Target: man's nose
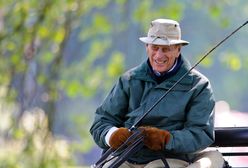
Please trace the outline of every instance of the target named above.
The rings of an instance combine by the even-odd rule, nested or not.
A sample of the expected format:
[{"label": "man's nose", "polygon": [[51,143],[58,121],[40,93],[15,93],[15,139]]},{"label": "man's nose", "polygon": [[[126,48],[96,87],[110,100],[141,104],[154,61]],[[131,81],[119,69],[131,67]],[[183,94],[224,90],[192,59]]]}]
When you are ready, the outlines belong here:
[{"label": "man's nose", "polygon": [[161,49],[163,48],[159,48],[156,53],[157,58],[158,57],[162,57],[164,54],[163,50]]}]

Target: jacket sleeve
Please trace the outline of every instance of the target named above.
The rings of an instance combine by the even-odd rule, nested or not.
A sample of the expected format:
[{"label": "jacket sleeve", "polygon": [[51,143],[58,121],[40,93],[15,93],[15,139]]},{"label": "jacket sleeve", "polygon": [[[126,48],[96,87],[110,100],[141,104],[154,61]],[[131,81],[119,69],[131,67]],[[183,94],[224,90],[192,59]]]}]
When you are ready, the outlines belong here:
[{"label": "jacket sleeve", "polygon": [[124,90],[123,85],[122,78],[120,78],[103,102],[97,109],[95,114],[95,118],[93,123],[90,129],[90,133],[92,134],[94,140],[99,147],[104,148],[104,149],[109,147],[108,146],[105,141],[105,137],[109,129],[114,126],[117,127],[123,127],[123,119],[125,115],[125,112],[127,112],[128,102],[128,96],[126,92]]},{"label": "jacket sleeve", "polygon": [[203,149],[207,147],[214,142],[214,107],[215,103],[211,87],[209,81],[204,80],[200,80],[190,91],[194,92],[186,110],[186,120],[184,124],[184,128],[180,130],[175,130],[171,131],[171,138],[169,142],[166,146],[166,150],[172,151],[176,153],[192,153]]}]

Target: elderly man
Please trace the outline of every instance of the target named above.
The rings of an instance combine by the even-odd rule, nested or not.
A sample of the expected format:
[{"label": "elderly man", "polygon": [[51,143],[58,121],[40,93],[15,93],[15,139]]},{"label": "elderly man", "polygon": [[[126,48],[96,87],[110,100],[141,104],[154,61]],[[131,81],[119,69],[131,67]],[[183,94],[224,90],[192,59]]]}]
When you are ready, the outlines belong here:
[{"label": "elderly man", "polygon": [[[128,158],[129,159],[120,166],[122,168],[141,168],[139,167],[152,168],[165,167],[165,164],[172,168],[186,167],[189,168],[204,168],[208,167],[215,168],[222,168],[224,163],[222,156],[218,151],[201,151],[214,142],[214,107],[215,103],[210,83],[206,77],[196,70],[192,70],[178,83],[160,103],[156,105],[153,109],[142,121],[140,127],[145,135],[144,142],[144,147],[136,153]],[[97,108],[94,122],[90,130],[96,143],[105,150],[109,148],[117,149],[133,133],[128,130],[139,118],[145,112],[176,82],[191,68],[185,57],[181,56],[181,47],[189,43],[181,39],[181,30],[178,22],[167,19],[158,19],[151,22],[147,37],[141,37],[140,40],[145,43],[145,46],[148,57],[147,61],[128,71],[121,76],[101,106]],[[104,166],[108,167],[114,160]]]}]

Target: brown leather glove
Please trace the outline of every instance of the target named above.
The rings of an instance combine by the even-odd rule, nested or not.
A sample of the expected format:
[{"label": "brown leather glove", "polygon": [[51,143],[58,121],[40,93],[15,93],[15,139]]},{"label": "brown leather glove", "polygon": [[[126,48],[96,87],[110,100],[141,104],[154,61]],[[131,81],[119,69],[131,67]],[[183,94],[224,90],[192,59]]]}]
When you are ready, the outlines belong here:
[{"label": "brown leather glove", "polygon": [[132,134],[132,132],[131,132],[126,128],[120,127],[122,128],[119,128],[115,131],[114,131],[110,137],[109,143],[111,148],[116,149],[122,145]]},{"label": "brown leather glove", "polygon": [[168,131],[156,128],[157,127],[140,127],[141,131],[142,129],[145,137],[144,140],[144,144],[150,149],[156,151],[163,150],[165,145],[167,144],[170,138],[170,133]]}]

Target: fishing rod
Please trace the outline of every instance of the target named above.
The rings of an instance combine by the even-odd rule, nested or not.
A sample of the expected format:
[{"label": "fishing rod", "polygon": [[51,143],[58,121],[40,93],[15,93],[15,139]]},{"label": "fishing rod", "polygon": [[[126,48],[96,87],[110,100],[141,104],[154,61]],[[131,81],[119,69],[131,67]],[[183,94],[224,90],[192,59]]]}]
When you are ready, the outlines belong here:
[{"label": "fishing rod", "polygon": [[[101,158],[91,167],[96,168],[102,168],[105,163],[112,160],[113,159],[118,158],[108,167],[111,168],[116,168],[118,167],[124,162],[133,154],[143,147],[144,144],[141,141],[144,137],[141,130],[137,129],[142,120],[156,107],[158,103],[159,103],[177,86],[193,69],[197,66],[212,52],[223,43],[248,23],[248,21],[246,21],[218,43],[202,57],[185,73],[161,96],[141,117],[129,128],[129,131],[133,132],[132,139],[138,139],[131,142],[130,141],[129,137],[125,143],[115,150],[111,148],[109,148]],[[120,150],[122,152],[119,154]],[[131,149],[136,149],[134,150]]]}]

